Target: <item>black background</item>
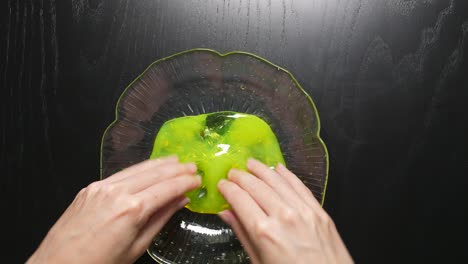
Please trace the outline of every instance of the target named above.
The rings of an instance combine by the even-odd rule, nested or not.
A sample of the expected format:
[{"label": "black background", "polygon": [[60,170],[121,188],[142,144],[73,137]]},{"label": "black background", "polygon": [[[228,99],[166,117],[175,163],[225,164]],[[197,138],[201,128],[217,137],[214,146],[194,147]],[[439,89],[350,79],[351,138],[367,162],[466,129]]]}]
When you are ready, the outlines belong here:
[{"label": "black background", "polygon": [[[325,208],[334,219],[345,242],[357,263],[379,263],[430,262],[466,259],[468,242],[466,230],[468,202],[468,128],[468,0],[309,0],[281,1],[227,0],[223,1],[91,0],[8,0],[0,3],[0,54],[1,162],[3,239],[9,246],[3,256],[15,262],[25,261],[79,190],[99,178],[99,154],[101,135],[114,117],[114,106],[123,89],[153,61],[183,50],[199,47],[211,48],[223,52],[241,50],[255,53],[291,71],[316,102],[322,121],[322,134],[331,156],[329,182]],[[145,255],[140,263],[152,263]]]}]

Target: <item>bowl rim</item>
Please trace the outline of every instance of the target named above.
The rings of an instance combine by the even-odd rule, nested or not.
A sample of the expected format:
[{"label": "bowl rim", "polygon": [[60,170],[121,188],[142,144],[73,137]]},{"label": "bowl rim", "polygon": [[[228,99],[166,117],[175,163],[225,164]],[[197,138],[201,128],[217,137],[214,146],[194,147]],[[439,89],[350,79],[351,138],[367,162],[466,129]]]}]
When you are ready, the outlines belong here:
[{"label": "bowl rim", "polygon": [[[287,74],[304,96],[309,100],[310,104],[314,111],[315,117],[317,121],[317,129],[314,136],[324,150],[326,167],[325,174],[325,180],[320,203],[323,207],[325,199],[328,182],[329,170],[329,152],[324,142],[320,136],[321,122],[317,108],[312,98],[305,90],[290,71],[258,55],[245,51],[235,50],[224,53],[219,52],[213,49],[205,48],[192,48],[194,49],[185,50],[159,59],[153,62],[131,82],[126,87],[121,94],[116,102],[114,120],[107,126],[102,135],[100,150],[99,177],[101,181],[103,178],[103,156],[104,140],[108,132],[119,120],[119,115],[118,111],[122,99],[133,85],[136,82],[142,77],[154,66],[162,62],[176,57],[182,55],[197,52],[208,52],[220,57],[226,57],[232,55],[240,55],[249,56],[268,64]],[[166,260],[157,258],[147,249],[147,254],[157,262]],[[167,261],[162,263],[168,263]]]}]

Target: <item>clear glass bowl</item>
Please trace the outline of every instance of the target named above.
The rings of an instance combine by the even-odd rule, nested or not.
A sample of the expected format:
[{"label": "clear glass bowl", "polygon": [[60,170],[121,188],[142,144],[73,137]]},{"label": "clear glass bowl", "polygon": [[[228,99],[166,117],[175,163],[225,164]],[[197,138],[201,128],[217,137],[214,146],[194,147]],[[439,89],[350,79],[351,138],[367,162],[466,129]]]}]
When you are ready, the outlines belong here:
[{"label": "clear glass bowl", "polygon": [[[323,204],[328,172],[328,155],[325,145],[319,136],[320,122],[316,108],[311,98],[289,72],[255,55],[243,52],[231,52],[224,55],[212,50],[195,49],[173,55],[153,63],[125,89],[117,104],[116,111],[116,118],[106,130],[103,136],[101,148],[101,178],[105,178],[124,168],[149,158],[158,130],[165,121],[182,116],[224,111],[232,111],[253,114],[265,120],[276,134],[288,168],[294,172]],[[241,263],[249,262],[248,257],[232,230],[215,215],[194,213],[184,208],[176,213],[153,241],[148,250],[149,255],[159,263],[213,263],[218,262]]]}]

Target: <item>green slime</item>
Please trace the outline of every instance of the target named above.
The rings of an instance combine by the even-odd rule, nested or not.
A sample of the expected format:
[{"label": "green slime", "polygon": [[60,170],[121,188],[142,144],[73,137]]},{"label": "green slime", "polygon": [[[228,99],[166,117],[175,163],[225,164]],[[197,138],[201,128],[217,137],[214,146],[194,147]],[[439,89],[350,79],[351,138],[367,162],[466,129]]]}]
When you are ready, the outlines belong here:
[{"label": "green slime", "polygon": [[202,178],[202,183],[201,187],[185,194],[192,201],[185,207],[195,212],[215,214],[230,207],[217,188],[218,181],[227,177],[227,174],[231,168],[246,170],[246,163],[249,158],[254,158],[271,167],[275,166],[279,163],[285,164],[276,136],[267,123],[257,116],[233,112],[218,112],[214,113],[182,117],[170,120],[164,123],[156,137],[150,159],[172,155],[176,154],[181,162],[193,162],[197,165],[198,173]]}]

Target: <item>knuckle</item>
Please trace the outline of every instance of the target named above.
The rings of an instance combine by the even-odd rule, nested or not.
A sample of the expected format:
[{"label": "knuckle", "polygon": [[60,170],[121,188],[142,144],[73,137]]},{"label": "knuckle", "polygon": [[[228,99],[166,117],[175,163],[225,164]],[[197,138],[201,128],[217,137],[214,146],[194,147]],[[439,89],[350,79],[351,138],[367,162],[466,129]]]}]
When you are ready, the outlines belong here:
[{"label": "knuckle", "polygon": [[88,187],[84,187],[86,188],[82,188],[77,194],[76,197],[78,197],[85,196],[88,191]]},{"label": "knuckle", "polygon": [[100,191],[101,192],[106,195],[112,196],[117,193],[117,189],[115,185],[113,184],[106,184],[101,186]]},{"label": "knuckle", "polygon": [[101,183],[99,182],[94,182],[90,184],[83,190],[83,193],[90,195],[92,195],[98,193],[101,187]]},{"label": "knuckle", "polygon": [[281,215],[282,216],[282,220],[289,224],[295,224],[299,219],[299,214],[294,210],[289,208],[284,210],[283,211]]},{"label": "knuckle", "polygon": [[261,220],[259,220],[255,222],[254,226],[254,230],[255,234],[259,237],[268,237],[271,230],[270,225],[267,221]]},{"label": "knuckle", "polygon": [[323,218],[322,222],[326,228],[327,227],[328,229],[332,229],[336,228],[335,225],[334,221],[332,219],[329,215],[327,215]]},{"label": "knuckle", "polygon": [[323,211],[318,213],[318,217],[317,217],[320,223],[325,226],[330,226],[332,223],[332,221],[330,217],[326,212]]},{"label": "knuckle", "polygon": [[144,205],[142,201],[143,200],[137,199],[139,198],[131,197],[133,198],[128,198],[126,204],[124,212],[129,215],[132,216],[139,217],[141,213],[143,210]]},{"label": "knuckle", "polygon": [[75,203],[81,200],[86,200],[88,197],[88,187],[84,187],[86,188],[83,188],[78,192],[73,201],[73,203]]}]

